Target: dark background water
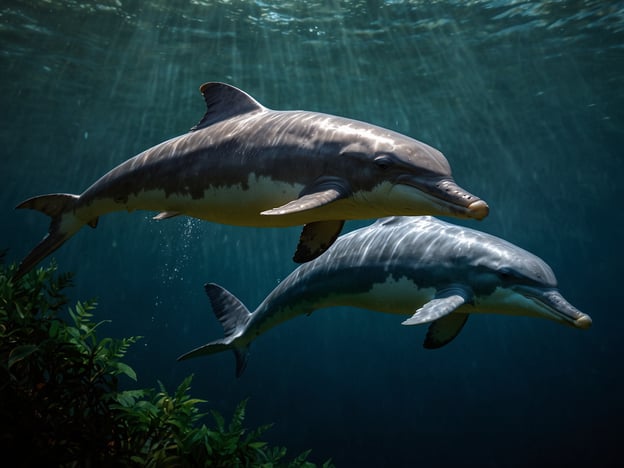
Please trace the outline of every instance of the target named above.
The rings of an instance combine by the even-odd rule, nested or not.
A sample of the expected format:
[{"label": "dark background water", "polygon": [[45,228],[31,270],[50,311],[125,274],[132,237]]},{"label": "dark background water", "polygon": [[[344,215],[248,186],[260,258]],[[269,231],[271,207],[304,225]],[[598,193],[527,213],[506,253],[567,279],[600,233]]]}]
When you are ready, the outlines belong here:
[{"label": "dark background water", "polygon": [[[476,315],[453,344],[434,352],[421,349],[426,327],[404,328],[397,317],[347,308],[328,310],[288,322],[256,340],[246,374],[235,380],[231,353],[177,363],[175,357],[222,334],[201,287],[207,280],[223,284],[253,309],[295,266],[290,260],[300,229],[246,229],[182,219],[151,221],[152,213],[115,213],[102,218],[97,230],[83,229],[54,255],[63,271],[76,271],[75,298],[99,298],[98,318],[113,320],[102,332],[116,336],[144,335],[128,356],[144,388],[161,380],[171,391],[188,373],[195,373],[193,393],[226,415],[247,396],[249,426],[275,422],[266,439],[289,447],[291,455],[312,447],[315,461],[332,457],[338,466],[606,466],[621,463],[621,422],[624,417],[622,288],[624,99],[624,2],[608,1],[326,1],[63,1],[4,1],[0,10],[0,110],[1,248],[9,248],[9,261],[19,261],[47,231],[48,219],[38,213],[12,210],[24,198],[50,192],[80,193],[104,172],[147,147],[188,130],[205,112],[197,87],[204,81],[225,81],[241,87],[270,108],[313,110],[343,115],[395,129],[440,148],[450,160],[458,183],[489,201],[492,213],[485,221],[464,223],[507,239],[541,256],[553,267],[565,297],[595,320],[591,330],[581,331],[534,319]],[[350,222],[346,231],[366,224]]]}]

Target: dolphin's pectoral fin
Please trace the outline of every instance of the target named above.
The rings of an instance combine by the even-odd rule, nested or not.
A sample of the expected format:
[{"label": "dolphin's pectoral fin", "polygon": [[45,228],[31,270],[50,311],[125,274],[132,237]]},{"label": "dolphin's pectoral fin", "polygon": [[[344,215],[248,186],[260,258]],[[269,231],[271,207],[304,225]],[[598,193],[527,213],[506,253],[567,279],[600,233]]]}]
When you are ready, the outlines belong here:
[{"label": "dolphin's pectoral fin", "polygon": [[318,208],[341,199],[347,198],[351,193],[349,186],[343,179],[331,177],[328,177],[319,179],[313,184],[303,190],[298,198],[287,203],[285,205],[261,212],[262,215],[284,215]]},{"label": "dolphin's pectoral fin", "polygon": [[416,311],[414,315],[401,323],[404,325],[415,325],[432,322],[448,315],[464,304],[470,301],[471,294],[463,288],[457,287],[452,287],[438,292],[433,300],[430,301]]},{"label": "dolphin's pectoral fin", "polygon": [[162,220],[178,216],[182,214],[183,213],[172,211],[164,211],[153,217],[152,219],[157,220]]},{"label": "dolphin's pectoral fin", "polygon": [[428,330],[423,346],[427,349],[437,349],[447,344],[455,338],[459,334],[466,322],[470,314],[456,313],[454,314],[447,315],[431,323]]},{"label": "dolphin's pectoral fin", "polygon": [[449,314],[466,302],[461,295],[452,295],[444,298],[437,298],[432,300],[416,311],[416,313],[410,318],[401,323],[404,325],[415,325],[432,322]]},{"label": "dolphin's pectoral fin", "polygon": [[305,225],[301,234],[299,243],[292,259],[298,263],[305,263],[319,256],[327,250],[334,242],[340,233],[344,224],[342,219],[337,221],[321,221],[309,223]]},{"label": "dolphin's pectoral fin", "polygon": [[283,215],[314,209],[332,202],[341,198],[342,198],[338,192],[331,190],[327,190],[327,191],[305,195],[282,206],[261,212],[262,215]]}]

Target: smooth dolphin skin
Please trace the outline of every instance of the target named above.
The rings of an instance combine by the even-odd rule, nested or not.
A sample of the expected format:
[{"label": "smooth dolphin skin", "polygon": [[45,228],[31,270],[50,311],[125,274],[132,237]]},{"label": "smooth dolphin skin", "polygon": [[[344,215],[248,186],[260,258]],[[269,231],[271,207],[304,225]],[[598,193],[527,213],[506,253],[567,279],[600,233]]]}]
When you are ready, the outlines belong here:
[{"label": "smooth dolphin skin", "polygon": [[21,263],[16,276],[22,276],[85,225],[95,227],[101,215],[115,211],[152,210],[160,212],[156,219],[185,215],[209,221],[240,226],[273,227],[305,225],[293,260],[301,263],[312,259],[324,252],[340,233],[344,220],[377,218],[382,216],[429,214],[481,219],[488,215],[488,204],[461,188],[454,182],[447,159],[437,150],[423,143],[392,131],[361,122],[325,114],[301,111],[276,111],[266,108],[242,91],[224,83],[206,83],[199,88],[208,106],[205,116],[190,132],[157,145],[124,162],[102,177],[80,195],[64,194],[43,195],[26,200],[16,207],[38,210],[52,217],[49,232]]},{"label": "smooth dolphin skin", "polygon": [[557,289],[557,281],[550,267],[538,257],[504,240],[482,232],[454,225],[427,216],[423,217],[394,217],[379,220],[372,225],[341,236],[324,255],[299,267],[281,282],[251,314],[234,295],[215,284],[207,284],[205,288],[217,317],[224,327],[225,337],[202,346],[180,357],[184,359],[230,350],[235,352],[237,377],[244,371],[249,346],[257,336],[287,320],[327,307],[348,306],[410,316],[403,325],[430,324],[424,343],[425,348],[438,348],[450,342],[461,330],[470,314],[478,312],[541,317],[583,329],[591,327],[591,318],[567,302]]}]

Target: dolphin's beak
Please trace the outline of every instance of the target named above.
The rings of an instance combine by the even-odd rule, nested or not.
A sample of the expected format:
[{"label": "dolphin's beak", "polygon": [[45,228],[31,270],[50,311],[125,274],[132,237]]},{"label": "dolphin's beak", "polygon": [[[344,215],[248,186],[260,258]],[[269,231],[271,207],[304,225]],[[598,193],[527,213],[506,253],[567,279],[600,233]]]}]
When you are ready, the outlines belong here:
[{"label": "dolphin's beak", "polygon": [[542,309],[549,318],[560,321],[580,329],[586,329],[590,328],[592,324],[592,320],[590,316],[581,312],[565,299],[557,289],[546,289],[546,290],[524,286],[515,288],[518,292],[531,299]]},{"label": "dolphin's beak", "polygon": [[481,220],[489,214],[489,206],[485,201],[461,188],[452,178],[445,178],[439,179],[434,182],[421,180],[410,177],[402,177],[399,181],[399,183],[415,187],[427,194],[432,199],[446,208],[449,212],[458,217]]},{"label": "dolphin's beak", "polygon": [[474,219],[481,220],[488,216],[489,212],[489,205],[483,200],[479,199],[471,203],[467,208],[467,216]]}]

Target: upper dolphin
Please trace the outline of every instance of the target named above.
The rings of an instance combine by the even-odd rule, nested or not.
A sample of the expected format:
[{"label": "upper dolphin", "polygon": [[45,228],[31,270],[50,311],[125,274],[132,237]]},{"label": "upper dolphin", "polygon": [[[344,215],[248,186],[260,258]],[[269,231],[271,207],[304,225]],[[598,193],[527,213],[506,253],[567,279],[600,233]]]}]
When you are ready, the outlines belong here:
[{"label": "upper dolphin", "polygon": [[299,267],[281,282],[252,313],[232,294],[214,283],[205,286],[215,314],[224,327],[225,337],[202,346],[180,357],[184,359],[229,350],[235,351],[238,376],[245,368],[249,345],[259,335],[289,319],[331,306],[350,306],[390,313],[410,315],[403,325],[431,323],[423,345],[427,348],[438,348],[450,342],[461,330],[470,314],[478,312],[541,317],[583,329],[591,327],[591,318],[567,302],[558,290],[555,275],[543,260],[517,246],[489,234],[444,222],[431,217],[395,217],[380,220],[372,225],[341,236],[324,255]]},{"label": "upper dolphin", "polygon": [[21,263],[17,273],[18,277],[26,273],[86,224],[95,227],[100,215],[121,210],[153,210],[161,212],[154,218],[161,219],[181,215],[232,225],[277,227],[305,225],[294,259],[298,262],[308,261],[324,252],[340,233],[344,220],[377,218],[382,216],[431,214],[483,219],[488,213],[488,204],[461,188],[454,182],[447,159],[437,150],[421,142],[395,132],[362,122],[325,114],[302,111],[275,111],[264,107],[246,93],[228,84],[211,82],[199,87],[207,106],[206,115],[189,132],[148,149],[112,169],[80,195],[52,194],[30,198],[16,207],[38,210],[52,217],[49,232]]}]

